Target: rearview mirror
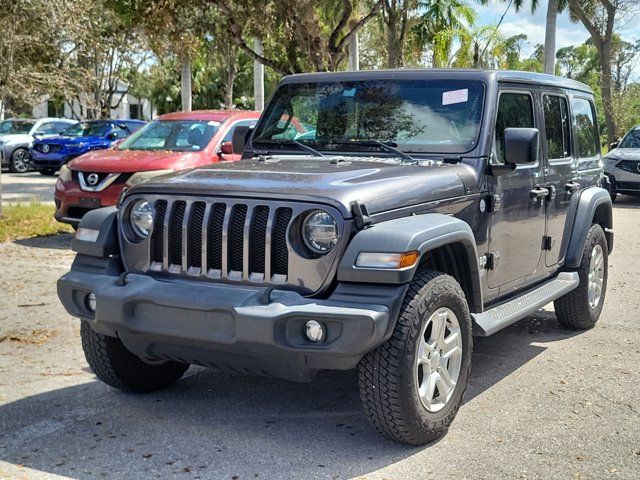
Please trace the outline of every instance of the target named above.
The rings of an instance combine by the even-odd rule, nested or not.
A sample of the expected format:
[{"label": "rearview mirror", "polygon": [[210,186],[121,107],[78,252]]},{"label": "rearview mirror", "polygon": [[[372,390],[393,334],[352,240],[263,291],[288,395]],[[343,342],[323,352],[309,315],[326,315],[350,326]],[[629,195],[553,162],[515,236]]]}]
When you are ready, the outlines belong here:
[{"label": "rearview mirror", "polygon": [[614,141],[609,144],[609,149],[612,150],[618,147],[619,143],[619,141]]},{"label": "rearview mirror", "polygon": [[250,136],[253,127],[247,126],[237,126],[234,130],[232,138],[232,153],[238,155],[242,154]]},{"label": "rearview mirror", "polygon": [[233,153],[233,147],[231,142],[223,142],[221,145],[220,150],[222,154],[227,155],[232,155]]},{"label": "rearview mirror", "polygon": [[525,164],[531,164],[536,162],[538,158],[538,146],[539,130],[535,128],[507,128],[505,131],[505,147],[504,145],[505,162],[516,165]]}]

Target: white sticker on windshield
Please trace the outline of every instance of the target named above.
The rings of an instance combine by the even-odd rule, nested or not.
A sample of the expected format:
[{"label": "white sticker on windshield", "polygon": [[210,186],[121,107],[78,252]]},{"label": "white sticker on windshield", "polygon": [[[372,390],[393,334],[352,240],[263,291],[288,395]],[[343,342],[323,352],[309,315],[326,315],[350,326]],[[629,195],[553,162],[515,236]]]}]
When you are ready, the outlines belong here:
[{"label": "white sticker on windshield", "polygon": [[442,104],[447,105],[460,103],[464,103],[468,101],[468,89],[461,89],[458,90],[443,92],[442,99]]},{"label": "white sticker on windshield", "polygon": [[220,126],[220,122],[214,121],[209,121],[206,123],[210,126],[212,126],[216,127]]}]

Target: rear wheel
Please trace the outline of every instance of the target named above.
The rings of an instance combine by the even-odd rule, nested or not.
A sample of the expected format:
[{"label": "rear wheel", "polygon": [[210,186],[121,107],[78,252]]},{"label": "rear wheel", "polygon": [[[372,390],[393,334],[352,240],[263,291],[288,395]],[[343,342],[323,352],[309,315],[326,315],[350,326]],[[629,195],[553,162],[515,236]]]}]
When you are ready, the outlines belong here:
[{"label": "rear wheel", "polygon": [[581,263],[577,270],[580,280],[578,287],[554,302],[554,306],[559,323],[564,327],[574,329],[585,329],[592,328],[598,320],[602,310],[606,293],[608,270],[608,248],[604,231],[600,225],[594,223],[589,230],[583,250]]},{"label": "rear wheel", "polygon": [[30,156],[28,152],[25,148],[17,148],[11,155],[10,167],[10,171],[14,173],[24,173],[28,171],[30,167]]},{"label": "rear wheel", "polygon": [[407,293],[393,333],[389,340],[365,356],[359,364],[359,383],[362,403],[373,424],[380,433],[394,440],[404,443],[419,445],[431,442],[445,434],[460,407],[469,376],[472,348],[472,324],[468,306],[460,286],[451,276],[435,271],[424,271],[417,274]]},{"label": "rear wheel", "polygon": [[81,333],[82,345],[87,362],[96,376],[105,383],[113,387],[126,391],[138,393],[150,392],[168,387],[180,379],[190,365],[171,361],[152,365],[144,362],[138,357],[129,352],[118,338],[102,335],[93,331],[89,324],[83,321],[81,325]]}]

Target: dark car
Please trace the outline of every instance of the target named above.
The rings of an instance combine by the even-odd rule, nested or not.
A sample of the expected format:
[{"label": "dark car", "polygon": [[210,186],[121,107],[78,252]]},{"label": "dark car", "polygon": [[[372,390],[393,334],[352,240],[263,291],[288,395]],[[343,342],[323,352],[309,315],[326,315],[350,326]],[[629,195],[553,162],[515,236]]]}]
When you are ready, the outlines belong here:
[{"label": "dark car", "polygon": [[604,168],[610,182],[610,194],[614,202],[618,194],[636,195],[640,195],[640,124],[631,129],[623,138],[619,143],[615,143],[611,145],[612,149],[604,158]]},{"label": "dark car", "polygon": [[43,175],[53,175],[62,165],[79,156],[90,151],[110,148],[115,142],[124,139],[144,126],[146,122],[139,120],[95,120],[76,124],[61,132],[59,137],[36,140],[31,149],[32,166]]},{"label": "dark car", "polygon": [[[58,295],[69,313],[81,319],[82,345],[89,365],[101,381],[125,391],[146,392],[169,386],[183,375],[191,364],[309,382],[320,370],[357,369],[363,406],[378,431],[395,440],[411,444],[427,444],[445,433],[460,407],[469,376],[474,335],[489,336],[553,302],[561,327],[584,330],[595,326],[604,304],[609,255],[613,247],[611,198],[605,188],[593,92],[583,83],[553,76],[521,72],[428,69],[293,75],[281,81],[254,130],[238,126],[233,135],[233,150],[244,155],[236,164],[217,164],[159,177],[128,189],[115,207],[95,210],[83,217],[72,248],[78,253],[71,270],[58,281]],[[290,125],[294,121],[310,126],[303,139]]]}]

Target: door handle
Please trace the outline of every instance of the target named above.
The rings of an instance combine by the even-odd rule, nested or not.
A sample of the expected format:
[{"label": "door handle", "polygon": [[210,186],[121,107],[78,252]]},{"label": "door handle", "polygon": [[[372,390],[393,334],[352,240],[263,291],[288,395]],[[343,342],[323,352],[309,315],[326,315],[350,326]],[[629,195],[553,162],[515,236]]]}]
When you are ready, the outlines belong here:
[{"label": "door handle", "polygon": [[538,199],[547,197],[549,194],[549,189],[541,187],[535,187],[537,188],[533,188],[530,192],[530,198],[533,199],[537,200]]},{"label": "door handle", "polygon": [[565,184],[566,191],[569,193],[573,193],[580,189],[580,183],[572,181],[569,181],[569,182]]}]

